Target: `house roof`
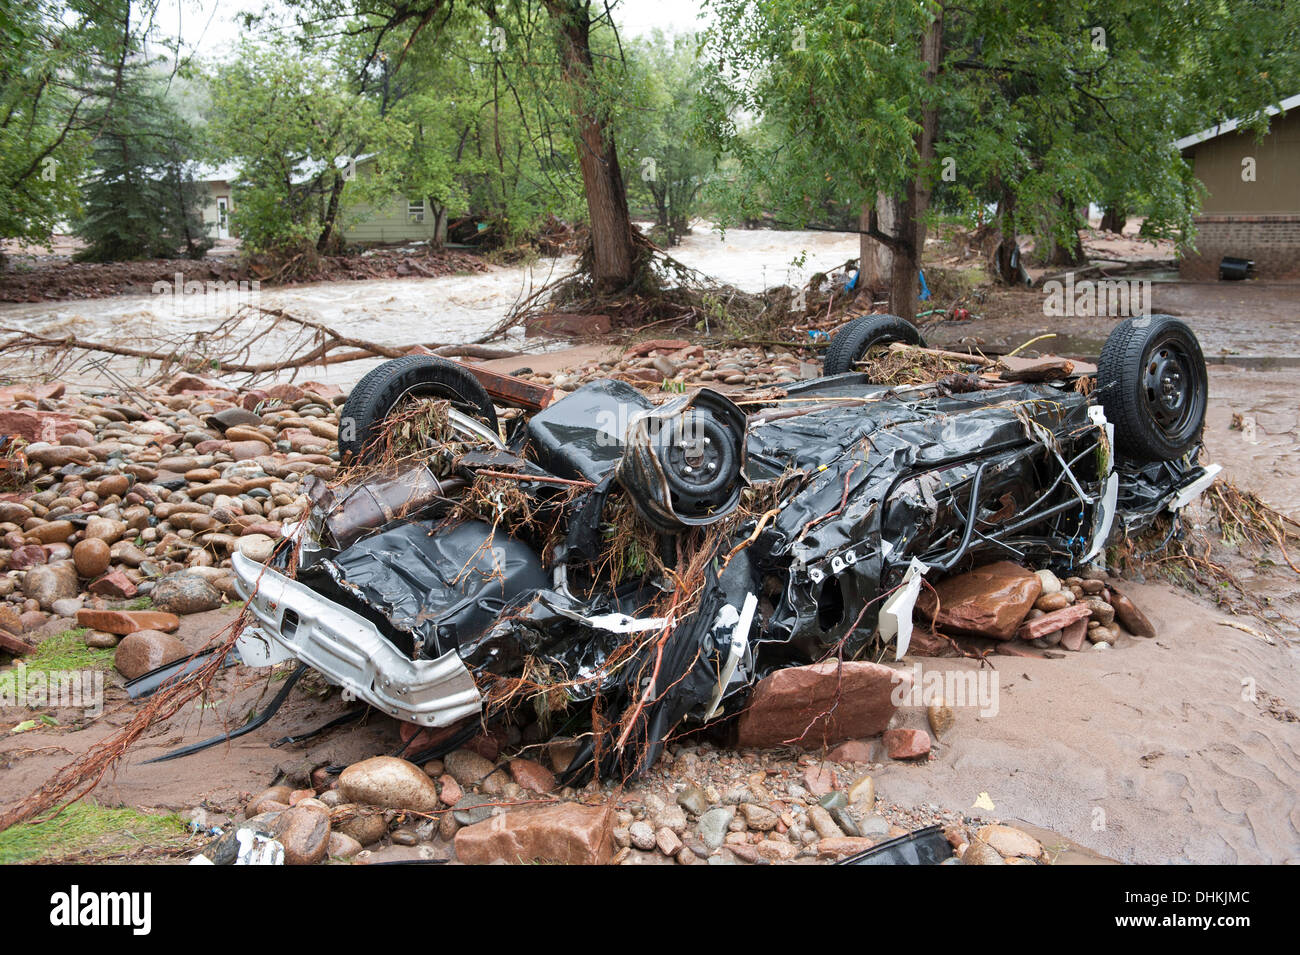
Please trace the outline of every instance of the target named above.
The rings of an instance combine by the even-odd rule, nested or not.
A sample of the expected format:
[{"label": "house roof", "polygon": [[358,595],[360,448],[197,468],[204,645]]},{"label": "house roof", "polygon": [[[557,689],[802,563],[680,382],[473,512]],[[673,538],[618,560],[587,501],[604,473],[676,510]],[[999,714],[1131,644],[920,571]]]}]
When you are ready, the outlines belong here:
[{"label": "house roof", "polygon": [[[1236,130],[1243,120],[1239,118],[1226,121],[1175,141],[1175,147],[1181,151],[1193,146]],[[1271,116],[1282,112],[1286,112],[1300,105],[1300,93],[1281,101],[1280,104],[1268,106],[1264,111],[1266,115]]]},{"label": "house roof", "polygon": [[[197,182],[232,181],[239,177],[241,167],[236,163],[229,163],[216,166],[205,164],[195,164],[192,169],[192,179]],[[302,183],[319,172],[327,164],[320,162],[309,164],[302,164],[295,172],[295,183]],[[335,160],[336,168],[344,169],[352,162],[361,163],[373,159],[378,153],[372,152],[353,157],[341,156]]]}]

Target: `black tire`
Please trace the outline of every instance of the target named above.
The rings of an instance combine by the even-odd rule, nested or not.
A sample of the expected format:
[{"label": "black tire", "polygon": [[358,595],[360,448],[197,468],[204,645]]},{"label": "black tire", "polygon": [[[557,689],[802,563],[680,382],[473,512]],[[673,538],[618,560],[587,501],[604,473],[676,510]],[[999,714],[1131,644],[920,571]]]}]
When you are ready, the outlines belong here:
[{"label": "black tire", "polygon": [[832,375],[854,371],[856,363],[875,345],[898,342],[925,347],[925,343],[915,326],[903,319],[893,315],[869,315],[854,319],[837,331],[828,348],[823,363],[823,374]]},{"label": "black tire", "polygon": [[497,429],[496,412],[490,397],[476,378],[466,369],[448,360],[429,355],[411,355],[387,361],[367,373],[352,391],[342,409],[339,448],[343,462],[352,461],[379,433],[379,427],[400,402],[409,397],[432,397],[449,399],[455,408],[482,421],[493,430]]},{"label": "black tire", "polygon": [[1202,351],[1193,331],[1183,322],[1169,315],[1153,315],[1126,319],[1110,333],[1103,348],[1098,367],[1096,394],[1110,422],[1114,423],[1117,454],[1133,462],[1168,461],[1180,459],[1200,442],[1208,398],[1208,376]]}]

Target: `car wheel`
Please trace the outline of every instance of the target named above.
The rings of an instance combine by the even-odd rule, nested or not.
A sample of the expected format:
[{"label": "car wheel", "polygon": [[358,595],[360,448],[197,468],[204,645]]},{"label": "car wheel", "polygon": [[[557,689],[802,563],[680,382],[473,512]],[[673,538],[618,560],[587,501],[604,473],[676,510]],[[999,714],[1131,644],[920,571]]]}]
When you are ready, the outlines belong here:
[{"label": "car wheel", "polygon": [[489,396],[478,380],[465,368],[448,360],[429,355],[411,355],[385,362],[365,375],[350,394],[341,412],[339,449],[344,462],[352,460],[378,436],[382,422],[406,399],[427,397],[448,399],[456,409],[482,421],[495,432],[497,425],[495,409]]},{"label": "car wheel", "polygon": [[1185,323],[1167,314],[1129,318],[1117,325],[1105,341],[1098,367],[1096,394],[1108,418],[1114,424],[1117,453],[1136,462],[1180,459],[1199,442],[1204,424],[1208,393],[1208,376],[1203,355],[1195,335]]},{"label": "car wheel", "polygon": [[904,319],[891,315],[869,315],[854,319],[837,331],[831,342],[824,359],[823,374],[832,375],[854,371],[856,363],[861,360],[873,346],[897,342],[925,347],[924,342],[916,327]]}]

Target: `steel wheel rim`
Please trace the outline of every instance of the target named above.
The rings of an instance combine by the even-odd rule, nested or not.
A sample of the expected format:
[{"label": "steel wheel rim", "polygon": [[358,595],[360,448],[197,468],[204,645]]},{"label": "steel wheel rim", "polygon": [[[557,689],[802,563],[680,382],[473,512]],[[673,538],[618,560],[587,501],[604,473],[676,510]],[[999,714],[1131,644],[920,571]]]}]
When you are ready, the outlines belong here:
[{"label": "steel wheel rim", "polygon": [[1144,362],[1141,385],[1144,404],[1152,419],[1163,433],[1172,437],[1182,436],[1195,414],[1198,382],[1190,355],[1175,340],[1168,339],[1156,342]]}]

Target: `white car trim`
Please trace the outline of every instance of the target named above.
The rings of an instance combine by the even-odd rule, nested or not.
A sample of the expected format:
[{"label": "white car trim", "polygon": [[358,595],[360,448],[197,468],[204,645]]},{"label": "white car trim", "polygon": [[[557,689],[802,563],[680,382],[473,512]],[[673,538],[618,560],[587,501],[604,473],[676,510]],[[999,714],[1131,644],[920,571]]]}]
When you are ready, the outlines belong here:
[{"label": "white car trim", "polygon": [[[249,641],[267,640],[266,658],[281,652],[308,665],[350,694],[397,718],[424,726],[444,727],[481,711],[483,701],[471,674],[454,649],[435,660],[411,660],[378,631],[374,623],[285,576],[236,552],[231,558],[237,589],[260,624]],[[291,609],[298,619],[285,634],[284,616]]]}]

